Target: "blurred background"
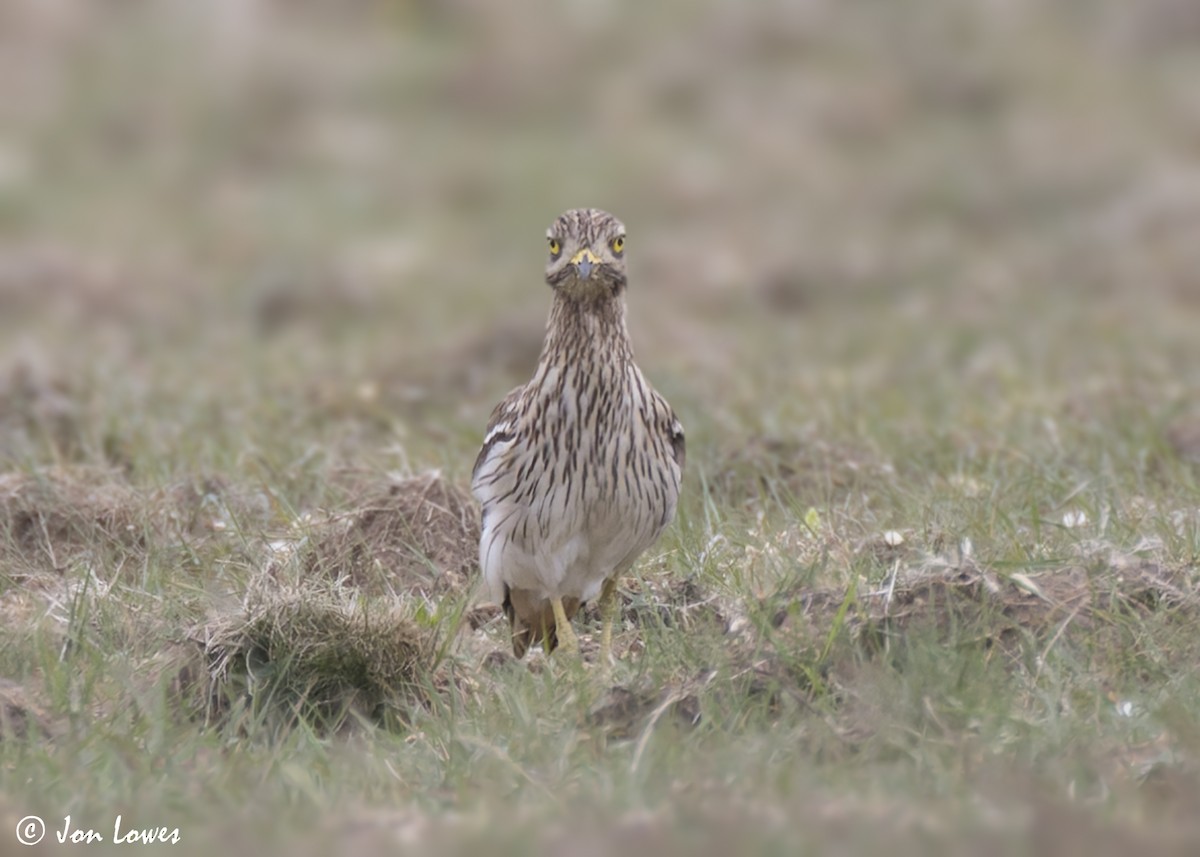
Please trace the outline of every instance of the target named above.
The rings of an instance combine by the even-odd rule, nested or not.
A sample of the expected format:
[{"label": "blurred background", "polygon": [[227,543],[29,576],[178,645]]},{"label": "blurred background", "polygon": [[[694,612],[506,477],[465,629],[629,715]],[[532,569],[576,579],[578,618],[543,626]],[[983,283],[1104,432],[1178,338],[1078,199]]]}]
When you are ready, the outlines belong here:
[{"label": "blurred background", "polygon": [[848,412],[822,411],[822,392],[847,390],[891,402],[890,415],[988,421],[986,395],[963,414],[958,394],[1021,383],[1029,401],[1077,388],[1139,400],[1138,391],[1153,381],[1164,417],[1185,409],[1195,366],[1200,289],[1200,6],[1189,0],[911,0],[677,1],[647,4],[581,0],[550,6],[465,0],[337,3],[312,0],[7,0],[0,9],[0,421],[0,458],[99,461],[162,479],[177,471],[244,466],[249,451],[277,467],[304,457],[307,443],[336,458],[418,454],[463,476],[491,404],[532,370],[550,297],[542,281],[545,226],[564,208],[589,205],[613,210],[629,227],[632,329],[643,369],[674,400],[704,450],[731,432],[772,432],[813,421],[833,431]]}]

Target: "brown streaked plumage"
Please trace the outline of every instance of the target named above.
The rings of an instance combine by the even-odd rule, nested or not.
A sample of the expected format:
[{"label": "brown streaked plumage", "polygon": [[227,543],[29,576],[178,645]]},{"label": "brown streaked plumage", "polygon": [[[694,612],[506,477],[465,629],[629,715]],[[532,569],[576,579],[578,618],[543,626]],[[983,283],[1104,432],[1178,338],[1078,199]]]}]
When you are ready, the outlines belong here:
[{"label": "brown streaked plumage", "polygon": [[650,386],[635,363],[625,321],[625,228],[614,216],[593,208],[566,211],[550,228],[546,281],[555,291],[544,345],[533,379],[510,392],[493,412],[473,471],[472,490],[482,507],[481,570],[494,600],[502,604],[510,622],[514,652],[520,658],[532,643],[578,651],[578,644],[569,622],[582,605],[599,595],[603,615],[602,660],[609,660],[617,578],[656,540],[675,515],[685,455],[684,432],[668,403]]}]

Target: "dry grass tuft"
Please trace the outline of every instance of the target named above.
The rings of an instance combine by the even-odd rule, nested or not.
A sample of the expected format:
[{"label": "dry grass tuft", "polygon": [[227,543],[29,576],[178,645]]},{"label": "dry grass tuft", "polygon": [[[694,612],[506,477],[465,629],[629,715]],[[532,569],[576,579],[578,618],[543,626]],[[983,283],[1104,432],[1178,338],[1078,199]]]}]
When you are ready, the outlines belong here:
[{"label": "dry grass tuft", "polygon": [[469,494],[434,471],[400,480],[374,491],[373,496],[357,509],[337,517],[316,540],[303,560],[306,575],[353,582],[356,587],[370,592],[417,593],[437,596],[465,591],[475,567],[479,536],[478,514]]},{"label": "dry grass tuft", "polygon": [[286,724],[302,718],[321,729],[339,729],[351,713],[390,726],[404,721],[409,706],[423,697],[433,667],[433,644],[404,611],[389,603],[348,597],[343,593],[306,584],[260,596],[237,613],[215,617],[201,631],[210,673],[207,700],[209,715],[222,720],[243,704],[270,717],[281,716]]},{"label": "dry grass tuft", "polygon": [[62,571],[73,561],[94,556],[98,552],[138,553],[145,549],[145,507],[138,494],[112,473],[88,468],[48,468],[31,474],[13,473],[0,475],[0,557],[28,570]]}]

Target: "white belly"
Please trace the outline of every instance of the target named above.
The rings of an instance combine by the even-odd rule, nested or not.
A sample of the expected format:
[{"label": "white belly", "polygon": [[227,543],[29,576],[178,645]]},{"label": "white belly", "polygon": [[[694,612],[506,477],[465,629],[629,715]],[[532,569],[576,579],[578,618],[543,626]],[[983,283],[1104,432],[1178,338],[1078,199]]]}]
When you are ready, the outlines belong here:
[{"label": "white belly", "polygon": [[576,597],[585,602],[597,597],[604,580],[625,570],[658,536],[665,510],[652,508],[636,509],[612,503],[572,514],[567,513],[545,535],[538,529],[535,509],[519,508],[497,509],[489,513],[489,525],[485,530],[480,552],[481,566],[493,600],[503,602],[504,585],[542,593],[546,597]]}]

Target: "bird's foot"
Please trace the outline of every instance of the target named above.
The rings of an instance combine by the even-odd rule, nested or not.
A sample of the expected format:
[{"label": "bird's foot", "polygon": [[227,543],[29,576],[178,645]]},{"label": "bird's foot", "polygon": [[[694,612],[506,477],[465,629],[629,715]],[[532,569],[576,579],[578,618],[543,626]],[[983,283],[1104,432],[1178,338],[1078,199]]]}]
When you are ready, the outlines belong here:
[{"label": "bird's foot", "polygon": [[580,645],[578,637],[570,626],[568,625],[556,630],[557,644],[555,651],[557,653],[574,658],[580,658]]},{"label": "bird's foot", "polygon": [[575,658],[579,658],[580,652],[579,641],[566,615],[561,599],[553,598],[551,602],[555,620],[555,635],[557,643],[557,651],[561,651],[565,655]]},{"label": "bird's foot", "polygon": [[616,578],[609,578],[604,582],[600,598],[600,607],[602,626],[598,664],[600,669],[605,677],[610,677],[615,661],[612,650],[612,632],[617,610],[616,585]]}]

